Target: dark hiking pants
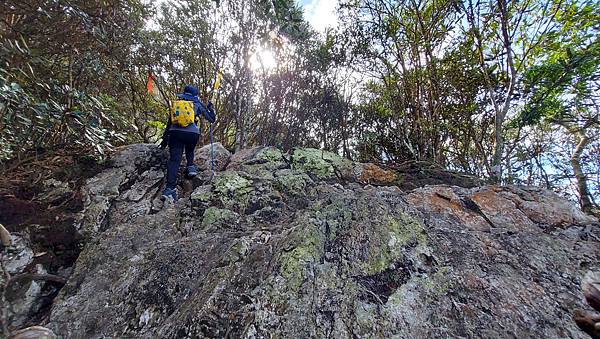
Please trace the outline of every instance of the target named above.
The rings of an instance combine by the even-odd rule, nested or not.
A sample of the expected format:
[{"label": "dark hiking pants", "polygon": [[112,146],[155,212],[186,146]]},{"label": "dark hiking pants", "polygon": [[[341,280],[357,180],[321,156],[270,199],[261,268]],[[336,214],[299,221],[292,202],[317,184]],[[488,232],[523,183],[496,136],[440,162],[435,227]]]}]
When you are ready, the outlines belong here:
[{"label": "dark hiking pants", "polygon": [[175,189],[177,182],[177,176],[184,149],[186,154],[187,166],[190,166],[194,164],[194,151],[199,139],[199,134],[191,132],[173,130],[169,132],[169,149],[170,155],[167,167],[167,183],[166,187],[170,189]]}]

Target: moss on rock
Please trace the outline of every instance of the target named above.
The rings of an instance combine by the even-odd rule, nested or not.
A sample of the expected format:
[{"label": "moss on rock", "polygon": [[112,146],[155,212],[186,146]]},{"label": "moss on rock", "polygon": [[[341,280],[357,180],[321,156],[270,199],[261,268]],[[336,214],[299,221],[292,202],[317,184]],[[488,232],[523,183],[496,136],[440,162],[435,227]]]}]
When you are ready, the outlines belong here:
[{"label": "moss on rock", "polygon": [[314,205],[314,209],[315,216],[321,223],[326,224],[328,229],[327,240],[330,242],[334,242],[339,232],[346,232],[350,229],[353,212],[347,208],[346,202],[341,197],[338,199],[332,199],[330,204],[321,207],[318,203]]},{"label": "moss on rock", "polygon": [[257,147],[252,149],[241,151],[233,157],[232,162],[227,169],[240,171],[257,177],[271,179],[273,178],[273,171],[284,168],[289,166],[282,152],[278,149],[274,147]]},{"label": "moss on rock", "polygon": [[437,271],[430,276],[425,278],[423,284],[426,290],[436,296],[441,296],[445,295],[452,286],[452,284],[449,278],[452,272],[452,267],[446,266],[438,267]]},{"label": "moss on rock", "polygon": [[336,154],[331,152],[317,149],[307,148],[293,150],[292,159],[292,168],[304,172],[309,173],[320,179],[327,179],[335,177],[337,171],[343,176],[351,176],[353,172],[353,163],[347,159],[343,158]]},{"label": "moss on rock", "polygon": [[283,154],[280,150],[274,147],[267,147],[262,149],[257,153],[255,157],[256,161],[267,164],[266,168],[273,169],[279,168],[285,163],[284,159]]},{"label": "moss on rock", "polygon": [[210,189],[210,186],[200,186],[191,194],[190,198],[192,202],[203,203],[209,203],[213,196],[213,194]]},{"label": "moss on rock", "polygon": [[231,210],[225,209],[220,209],[216,207],[209,207],[204,213],[202,224],[205,227],[220,223],[227,222],[238,219],[239,215]]},{"label": "moss on rock", "polygon": [[396,219],[391,219],[387,225],[390,237],[389,248],[395,250],[401,250],[401,248],[409,244],[414,244],[418,246],[425,246],[427,243],[427,239],[423,225],[415,219],[407,214],[403,213]]},{"label": "moss on rock", "polygon": [[253,190],[252,181],[249,180],[241,176],[235,172],[226,172],[216,178],[216,179],[213,185],[216,196],[226,208],[238,208],[243,209],[246,205],[250,195]]},{"label": "moss on rock", "polygon": [[413,218],[406,214],[402,213],[396,218],[389,219],[384,228],[387,232],[387,237],[383,238],[382,244],[377,244],[378,250],[364,265],[364,272],[371,275],[379,273],[387,269],[395,261],[401,258],[407,247],[416,248],[421,252],[427,245],[427,239],[422,224]]},{"label": "moss on rock", "polygon": [[300,242],[298,245],[291,250],[283,253],[280,257],[280,273],[287,281],[287,286],[294,291],[298,291],[303,281],[304,271],[305,267],[316,261],[320,258],[323,245],[323,241],[322,237],[316,229],[309,229],[308,231],[303,230],[298,234],[296,235]]},{"label": "moss on rock", "polygon": [[293,196],[301,196],[306,194],[306,188],[312,181],[306,174],[301,172],[290,170],[281,170],[276,173],[277,177],[276,176],[275,187],[279,190]]}]

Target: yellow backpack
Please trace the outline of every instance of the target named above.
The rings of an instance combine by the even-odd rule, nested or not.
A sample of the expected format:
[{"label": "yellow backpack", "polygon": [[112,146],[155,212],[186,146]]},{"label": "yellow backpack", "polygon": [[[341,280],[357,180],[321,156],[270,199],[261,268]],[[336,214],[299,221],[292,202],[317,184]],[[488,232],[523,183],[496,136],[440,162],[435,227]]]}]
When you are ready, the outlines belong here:
[{"label": "yellow backpack", "polygon": [[180,100],[176,100],[172,102],[170,115],[172,124],[182,127],[186,127],[194,122],[195,116],[194,109],[194,105],[193,101]]}]

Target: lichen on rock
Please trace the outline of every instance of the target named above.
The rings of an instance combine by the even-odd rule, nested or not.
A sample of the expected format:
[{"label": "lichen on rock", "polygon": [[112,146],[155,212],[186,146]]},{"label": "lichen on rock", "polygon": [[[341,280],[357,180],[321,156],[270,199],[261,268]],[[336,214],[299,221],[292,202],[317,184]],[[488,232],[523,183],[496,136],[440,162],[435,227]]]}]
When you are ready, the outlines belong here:
[{"label": "lichen on rock", "polygon": [[211,185],[198,186],[191,194],[190,199],[193,206],[199,206],[208,207],[211,203],[214,196]]},{"label": "lichen on rock", "polygon": [[254,158],[253,163],[258,164],[263,164],[266,169],[273,170],[279,169],[287,164],[284,157],[283,152],[278,149],[274,147],[265,147],[258,151]]},{"label": "lichen on rock", "polygon": [[214,226],[223,223],[232,223],[236,221],[239,216],[238,214],[230,210],[226,209],[222,209],[214,207],[209,207],[204,213],[202,220],[202,226],[205,227]]},{"label": "lichen on rock", "polygon": [[225,172],[216,177],[213,184],[214,192],[225,208],[231,208],[244,209],[246,206],[251,192],[253,191],[252,182],[235,172]]},{"label": "lichen on rock", "polygon": [[229,170],[241,171],[255,176],[264,177],[271,177],[274,170],[290,167],[283,153],[279,149],[272,147],[256,147],[240,151],[231,157],[231,162],[227,168]]},{"label": "lichen on rock", "polygon": [[280,272],[282,277],[286,279],[286,285],[293,291],[298,291],[302,284],[305,276],[308,275],[303,271],[308,268],[313,264],[321,257],[323,249],[323,241],[322,236],[317,230],[310,228],[297,229],[298,233],[290,236],[298,242],[294,247],[283,252],[279,259],[280,265]]},{"label": "lichen on rock", "polygon": [[292,154],[292,168],[312,175],[321,180],[329,179],[338,177],[343,178],[353,178],[353,167],[352,162],[334,153],[327,151],[309,148],[300,148],[294,150]]},{"label": "lichen on rock", "polygon": [[292,196],[298,196],[307,195],[306,189],[314,183],[311,178],[303,172],[287,169],[283,169],[275,172],[275,186],[281,191]]}]

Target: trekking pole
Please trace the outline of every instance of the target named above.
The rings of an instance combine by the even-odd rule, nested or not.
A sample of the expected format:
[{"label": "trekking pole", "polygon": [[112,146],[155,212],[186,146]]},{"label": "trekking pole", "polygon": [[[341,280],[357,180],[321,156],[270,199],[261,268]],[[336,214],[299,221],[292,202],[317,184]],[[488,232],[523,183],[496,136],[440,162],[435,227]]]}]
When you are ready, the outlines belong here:
[{"label": "trekking pole", "polygon": [[215,169],[214,154],[213,132],[213,124],[211,123],[209,127],[210,134],[211,150],[211,164],[212,174],[214,177],[215,173]]},{"label": "trekking pole", "polygon": [[[215,78],[215,80],[212,91],[212,101],[215,101],[215,98],[218,91],[220,87],[222,79],[222,74],[219,67],[217,67]],[[211,148],[211,164],[212,176],[216,175],[215,174],[214,148],[213,125],[213,123],[210,123],[209,129]]]}]

